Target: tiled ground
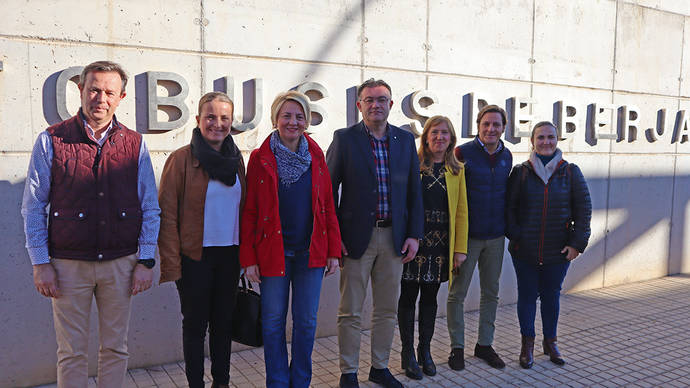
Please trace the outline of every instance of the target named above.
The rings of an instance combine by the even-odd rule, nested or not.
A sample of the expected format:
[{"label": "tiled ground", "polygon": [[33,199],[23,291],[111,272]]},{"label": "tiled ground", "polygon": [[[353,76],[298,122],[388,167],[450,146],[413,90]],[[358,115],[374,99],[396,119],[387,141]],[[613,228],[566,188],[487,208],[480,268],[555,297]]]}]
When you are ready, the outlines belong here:
[{"label": "tiled ground", "polygon": [[[497,325],[494,347],[508,364],[504,370],[492,369],[482,361],[471,356],[476,339],[478,312],[466,313],[466,337],[469,357],[466,353],[466,369],[459,372],[450,370],[446,363],[449,350],[449,340],[445,318],[438,319],[431,349],[438,368],[438,374],[418,382],[407,379],[400,368],[400,342],[396,335],[390,364],[392,372],[408,387],[583,387],[587,386],[608,387],[690,387],[690,275],[678,275],[650,281],[565,295],[561,299],[561,315],[559,329],[559,346],[567,361],[565,366],[559,367],[551,363],[541,352],[541,337],[537,338],[535,366],[529,370],[521,369],[517,361],[520,345],[519,331],[514,304],[500,307],[497,314]],[[339,375],[337,337],[317,338],[313,356],[313,387],[337,387]],[[265,375],[262,348],[232,353],[231,387],[264,387]],[[186,386],[183,362],[129,371],[127,387],[169,387]],[[359,379],[362,387],[376,387],[366,381],[369,368],[369,332],[363,332]]]}]

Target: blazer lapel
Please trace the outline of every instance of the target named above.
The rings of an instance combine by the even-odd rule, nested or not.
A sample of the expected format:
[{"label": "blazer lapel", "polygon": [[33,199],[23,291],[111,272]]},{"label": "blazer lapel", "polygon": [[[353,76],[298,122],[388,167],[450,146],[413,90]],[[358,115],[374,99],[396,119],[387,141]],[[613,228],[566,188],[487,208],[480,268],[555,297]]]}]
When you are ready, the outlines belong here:
[{"label": "blazer lapel", "polygon": [[360,122],[359,126],[356,132],[357,136],[355,137],[356,143],[356,149],[364,150],[363,155],[366,164],[373,176],[376,176],[375,167],[374,155],[372,150],[370,141],[363,122]]},{"label": "blazer lapel", "polygon": [[[400,135],[397,130],[392,125],[388,125],[389,131],[388,129],[389,153],[389,170],[392,170],[396,164],[391,161],[398,161],[401,154],[401,143],[399,137]],[[393,171],[390,171],[391,176],[393,175]]]}]

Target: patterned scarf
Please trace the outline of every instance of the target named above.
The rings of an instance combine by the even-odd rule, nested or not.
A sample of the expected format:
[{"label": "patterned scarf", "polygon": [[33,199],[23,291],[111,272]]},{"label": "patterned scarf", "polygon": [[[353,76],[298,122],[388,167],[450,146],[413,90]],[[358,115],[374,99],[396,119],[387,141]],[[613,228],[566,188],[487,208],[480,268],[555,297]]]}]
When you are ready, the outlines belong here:
[{"label": "patterned scarf", "polygon": [[278,131],[276,130],[271,134],[270,143],[270,147],[276,159],[277,165],[278,175],[282,184],[288,186],[294,183],[307,171],[311,164],[311,156],[306,139],[303,134],[299,140],[297,152],[290,151],[280,140]]}]

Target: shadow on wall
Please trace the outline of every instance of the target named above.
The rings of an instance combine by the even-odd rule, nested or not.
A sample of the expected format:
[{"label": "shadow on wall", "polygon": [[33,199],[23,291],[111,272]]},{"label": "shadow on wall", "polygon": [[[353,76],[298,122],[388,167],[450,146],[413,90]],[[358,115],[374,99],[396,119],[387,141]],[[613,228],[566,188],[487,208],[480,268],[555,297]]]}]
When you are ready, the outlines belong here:
[{"label": "shadow on wall", "polygon": [[[52,322],[52,312],[49,299],[40,296],[32,284],[32,268],[26,252],[22,217],[20,212],[24,181],[14,183],[0,180],[0,244],[3,269],[0,273],[0,312],[0,325],[5,333],[0,340],[0,348],[8,350],[0,354],[0,371],[20,371],[26,368],[30,368],[30,381],[54,381],[56,356],[55,351],[55,337]],[[0,386],[26,386],[29,376],[21,376],[16,373],[8,373],[0,372]],[[35,360],[43,360],[39,364]]]},{"label": "shadow on wall", "polygon": [[[28,386],[56,381],[56,343],[53,324],[51,300],[40,295],[33,285],[31,264],[26,251],[21,204],[25,181],[14,183],[2,179],[0,186],[0,242],[3,268],[0,272],[0,324],[4,334],[0,339],[0,349],[6,350],[0,354],[0,387]],[[173,362],[182,359],[181,338],[181,316],[176,292],[172,283],[155,287],[143,294],[132,299],[132,313],[129,333],[130,367],[139,367],[159,363]],[[96,357],[98,346],[96,304],[91,309],[91,329],[89,333],[89,371],[91,375],[96,374]]]},{"label": "shadow on wall", "polygon": [[[341,28],[336,27],[331,29],[331,31],[329,35],[320,40],[321,44],[320,45],[312,57],[316,61],[322,61],[327,60],[329,53],[338,47],[336,41],[345,35],[341,33]],[[363,1],[360,3],[352,3],[354,4],[348,11],[348,12],[339,17],[342,25],[350,24],[357,18],[363,18],[367,6],[375,5],[378,1],[374,0],[375,1]],[[307,68],[304,74],[314,79],[321,65],[313,61]],[[303,81],[295,80],[301,82]]]},{"label": "shadow on wall", "polygon": [[604,287],[658,277],[689,270],[690,263],[683,263],[689,256],[687,244],[683,239],[687,232],[686,210],[690,204],[690,175],[678,176],[656,176],[647,178],[629,177],[587,179],[592,198],[593,210],[592,237],[585,253],[573,263],[564,286],[565,290]]}]

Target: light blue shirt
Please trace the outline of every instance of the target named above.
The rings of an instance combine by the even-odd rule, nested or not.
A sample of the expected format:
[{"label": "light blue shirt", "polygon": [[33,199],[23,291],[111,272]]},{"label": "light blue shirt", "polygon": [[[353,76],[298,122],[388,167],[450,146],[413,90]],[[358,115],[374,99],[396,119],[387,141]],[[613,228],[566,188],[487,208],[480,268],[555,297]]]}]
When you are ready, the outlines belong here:
[{"label": "light blue shirt", "polygon": [[[28,253],[33,265],[50,263],[48,244],[48,209],[51,186],[51,169],[53,158],[53,148],[50,134],[45,131],[40,133],[33,148],[26,179],[21,212],[24,218],[24,228]],[[143,215],[141,231],[139,237],[139,258],[144,259],[154,258],[160,223],[160,209],[158,204],[155,177],[150,157],[145,143],[142,138],[138,161],[138,195]],[[104,142],[113,124],[112,122],[99,140],[93,140],[100,144]],[[93,138],[93,130],[86,124],[89,135]]]}]

